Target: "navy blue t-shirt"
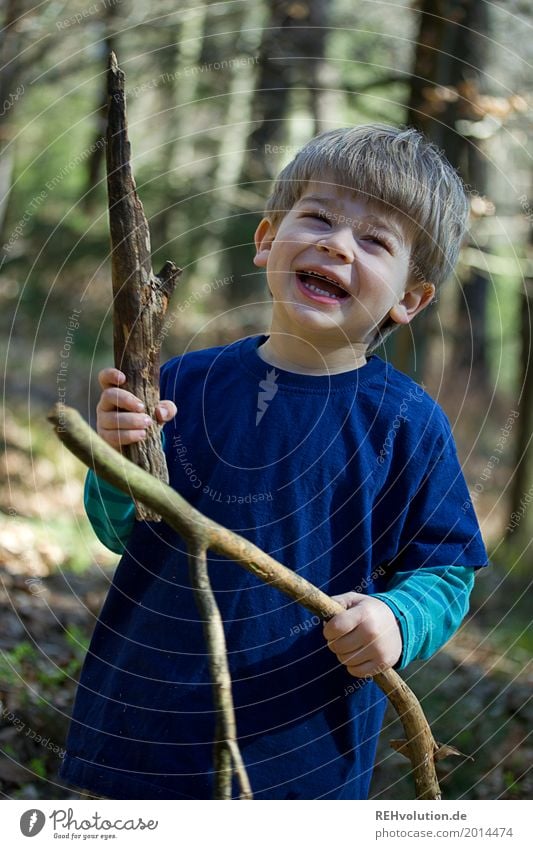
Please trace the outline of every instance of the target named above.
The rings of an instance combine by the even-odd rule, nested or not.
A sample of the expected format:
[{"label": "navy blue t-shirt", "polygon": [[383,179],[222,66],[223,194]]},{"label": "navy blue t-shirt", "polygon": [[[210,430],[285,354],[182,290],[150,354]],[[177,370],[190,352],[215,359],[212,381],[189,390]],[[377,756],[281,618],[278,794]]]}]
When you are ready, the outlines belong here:
[{"label": "navy blue t-shirt", "polygon": [[[161,370],[161,396],[178,404],[178,416],[165,426],[165,449],[171,485],[207,516],[242,535],[331,595],[353,590],[370,593],[384,592],[391,577],[399,572],[454,564],[477,568],[486,564],[486,554],[457,457],[448,421],[439,407],[417,384],[374,355],[358,370],[327,376],[300,375],[268,366],[256,352],[266,336],[253,336],[225,346],[190,353],[167,362]],[[72,783],[110,798],[213,798],[212,759],[215,721],[203,632],[189,585],[185,543],[167,524],[136,522],[97,624],[81,676],[61,777]],[[210,552],[208,569],[224,622],[236,712],[238,739],[256,799],[366,799],[386,700],[373,681],[352,678],[327,647],[318,618],[232,562]]]}]

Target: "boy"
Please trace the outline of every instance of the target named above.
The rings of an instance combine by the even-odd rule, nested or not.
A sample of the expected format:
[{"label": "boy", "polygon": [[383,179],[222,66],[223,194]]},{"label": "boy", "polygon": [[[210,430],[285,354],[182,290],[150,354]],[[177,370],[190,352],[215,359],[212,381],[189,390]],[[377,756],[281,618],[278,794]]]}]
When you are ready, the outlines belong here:
[{"label": "boy", "polygon": [[[375,125],[326,132],[308,143],[279,176],[255,235],[255,265],[265,269],[273,301],[270,333],[171,359],[161,370],[161,400],[156,415],[164,425],[164,440],[171,485],[206,515],[246,537],[343,603],[346,609],[322,627],[316,618],[235,564],[210,554],[210,575],[225,624],[240,745],[256,799],[366,799],[386,700],[369,677],[384,667],[404,668],[413,658],[427,658],[451,636],[466,613],[475,569],[486,565],[486,554],[460,469],[447,419],[434,401],[412,381],[369,352],[396,326],[408,323],[432,301],[436,288],[454,267],[467,219],[467,200],[461,182],[449,164],[416,131]],[[62,776],[71,783],[110,798],[212,798],[213,706],[202,630],[188,584],[185,544],[167,525],[134,521],[131,500],[89,473],[85,501],[95,530],[111,549],[124,552],[96,628],[80,681]],[[115,369],[102,370],[97,428],[100,435],[116,448],[143,438],[150,424],[136,397],[119,388],[125,377]]]}]

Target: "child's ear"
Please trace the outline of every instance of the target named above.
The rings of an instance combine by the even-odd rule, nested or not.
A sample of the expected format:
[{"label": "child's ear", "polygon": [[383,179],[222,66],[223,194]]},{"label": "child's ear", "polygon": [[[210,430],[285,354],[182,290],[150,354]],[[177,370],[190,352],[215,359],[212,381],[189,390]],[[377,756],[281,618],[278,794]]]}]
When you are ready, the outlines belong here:
[{"label": "child's ear", "polygon": [[435,288],[434,284],[424,282],[413,287],[407,290],[402,300],[391,309],[389,313],[390,318],[395,322],[399,324],[409,324],[415,316],[428,306],[434,298],[435,292]]},{"label": "child's ear", "polygon": [[272,243],[275,237],[275,230],[272,224],[268,218],[263,218],[256,229],[254,236],[254,240],[256,248],[256,254],[253,260],[254,264],[259,267],[266,267],[268,257]]}]

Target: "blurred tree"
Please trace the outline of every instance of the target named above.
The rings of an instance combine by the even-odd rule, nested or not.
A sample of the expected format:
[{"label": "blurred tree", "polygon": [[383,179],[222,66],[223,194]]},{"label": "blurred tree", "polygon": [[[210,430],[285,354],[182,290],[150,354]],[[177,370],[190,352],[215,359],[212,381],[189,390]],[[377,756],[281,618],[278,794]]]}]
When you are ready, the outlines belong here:
[{"label": "blurred tree", "polygon": [[46,32],[39,32],[40,14],[29,0],[6,0],[1,30],[2,34],[0,41],[0,241],[3,241],[4,226],[13,178],[15,158],[15,142],[13,138],[13,119],[16,109],[28,86],[27,74],[54,45],[54,39]]},{"label": "blurred tree", "polygon": [[176,22],[165,29],[163,45],[154,53],[154,61],[159,73],[159,78],[164,82],[157,88],[158,102],[158,123],[162,129],[163,139],[161,146],[160,177],[158,181],[160,202],[160,211],[155,213],[151,226],[155,244],[164,246],[170,241],[172,234],[172,222],[174,218],[174,205],[182,199],[182,193],[176,189],[173,174],[179,144],[180,128],[176,120],[176,113],[178,93],[178,84],[177,79],[179,72],[181,25]]},{"label": "blurred tree", "polygon": [[[521,552],[527,549],[533,538],[533,274],[525,278],[519,306],[520,338],[521,355],[520,360],[518,407],[520,415],[518,419],[515,464],[515,471],[511,488],[510,515],[507,530],[507,543],[512,545],[513,552],[519,558]],[[533,265],[533,224],[530,219],[529,242],[526,253]],[[530,218],[533,202],[533,197],[528,206]]]},{"label": "blurred tree", "polygon": [[[196,112],[197,130],[194,137],[194,159],[200,169],[195,176],[194,187],[190,186],[198,221],[209,221],[209,225],[200,229],[195,238],[194,251],[203,273],[210,277],[218,273],[221,230],[220,222],[224,219],[227,209],[227,196],[222,196],[217,190],[224,181],[224,173],[228,167],[223,154],[228,131],[235,138],[235,131],[231,124],[234,98],[242,98],[243,94],[234,92],[234,85],[242,68],[246,68],[250,57],[247,45],[243,43],[242,32],[248,25],[247,18],[249,11],[247,4],[237,4],[222,8],[216,0],[206,0],[198,55],[194,68],[182,67],[180,73],[192,75],[194,91],[191,99],[197,107]],[[178,191],[170,189],[167,206],[183,198],[183,180]],[[176,145],[170,144],[172,151],[177,150]],[[245,117],[245,108],[239,117]]]},{"label": "blurred tree", "polygon": [[[484,120],[486,113],[481,106],[488,26],[488,6],[476,0],[422,0],[419,9],[419,22],[407,113],[407,123],[418,128],[441,149],[463,178],[469,189],[482,196],[485,192],[487,179],[486,156],[479,144],[485,132],[479,132],[477,124]],[[472,369],[476,386],[487,387],[487,350],[486,317],[488,282],[487,275],[474,268],[459,293],[455,339],[455,366]],[[408,328],[399,331],[396,341],[395,359],[402,370],[412,370],[413,354],[413,337]],[[417,353],[419,361],[424,362],[424,353],[431,330],[431,311],[417,327]]]},{"label": "blurred tree", "polygon": [[[258,188],[261,198],[266,194],[264,185],[276,176],[279,160],[277,148],[286,142],[289,135],[287,128],[293,93],[296,88],[302,88],[307,96],[307,108],[314,118],[315,128],[319,129],[318,71],[324,58],[328,17],[331,5],[330,0],[268,0],[269,16],[263,30],[259,54],[258,69],[252,106],[251,125],[239,178],[239,187]],[[230,252],[230,272],[234,281],[228,294],[232,304],[240,303],[262,291],[262,282],[258,276],[255,284],[242,277],[249,270],[250,248],[258,215],[262,210],[254,206],[243,213],[237,210],[229,217],[224,240]]]},{"label": "blurred tree", "polygon": [[109,55],[112,51],[117,53],[117,42],[116,31],[119,6],[115,3],[103,4],[102,11],[102,39],[99,45],[101,57],[100,65],[103,70],[101,76],[99,100],[95,114],[96,129],[90,156],[86,159],[87,171],[86,187],[83,200],[83,205],[87,213],[91,211],[98,199],[96,188],[103,175],[103,168],[105,149],[104,145],[107,123],[107,68]]}]

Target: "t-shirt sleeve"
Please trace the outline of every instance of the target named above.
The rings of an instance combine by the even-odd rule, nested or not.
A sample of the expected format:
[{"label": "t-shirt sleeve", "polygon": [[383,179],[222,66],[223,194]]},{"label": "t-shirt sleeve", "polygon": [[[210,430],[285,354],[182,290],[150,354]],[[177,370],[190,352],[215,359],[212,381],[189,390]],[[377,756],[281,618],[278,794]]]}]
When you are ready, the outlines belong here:
[{"label": "t-shirt sleeve", "polygon": [[395,558],[391,564],[393,573],[410,571],[417,568],[455,565],[477,569],[487,565],[488,559],[476,516],[461,468],[451,430],[445,416],[441,413],[439,430],[419,446],[423,456],[428,456],[423,472],[414,483],[405,510]]}]

